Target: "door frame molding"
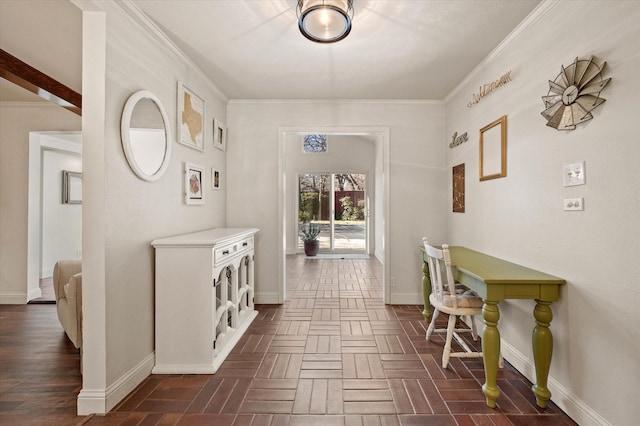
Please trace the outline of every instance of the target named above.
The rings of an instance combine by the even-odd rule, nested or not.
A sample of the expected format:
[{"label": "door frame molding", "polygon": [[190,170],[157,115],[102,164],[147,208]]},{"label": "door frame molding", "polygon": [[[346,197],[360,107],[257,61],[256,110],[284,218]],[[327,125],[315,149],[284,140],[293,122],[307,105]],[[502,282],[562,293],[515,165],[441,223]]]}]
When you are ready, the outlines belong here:
[{"label": "door frame molding", "polygon": [[28,206],[27,253],[27,299],[25,303],[35,298],[41,297],[41,292],[39,284],[41,269],[42,243],[42,160],[44,151],[56,151],[65,153],[82,154],[82,144],[70,141],[82,136],[82,131],[43,131],[29,133]]},{"label": "door frame molding", "polygon": [[[376,198],[380,196],[382,200],[382,211],[376,211],[376,215],[381,215],[380,220],[383,228],[382,247],[376,246],[376,257],[381,261],[383,268],[383,300],[385,304],[390,303],[389,280],[389,273],[390,249],[387,245],[390,240],[389,233],[389,127],[363,126],[347,126],[343,127],[335,126],[318,127],[310,126],[299,126],[297,127],[278,127],[278,134],[279,139],[278,148],[278,211],[277,272],[278,282],[277,303],[284,303],[286,294],[286,233],[287,229],[286,216],[287,197],[286,190],[287,175],[286,177],[285,150],[286,136],[291,135],[300,135],[314,133],[332,135],[349,135],[358,136],[371,135],[376,136],[376,153],[375,164],[382,163],[382,167],[380,179],[382,183],[381,193],[378,194],[376,188]],[[373,175],[368,178],[378,180],[377,172],[374,167]]]}]

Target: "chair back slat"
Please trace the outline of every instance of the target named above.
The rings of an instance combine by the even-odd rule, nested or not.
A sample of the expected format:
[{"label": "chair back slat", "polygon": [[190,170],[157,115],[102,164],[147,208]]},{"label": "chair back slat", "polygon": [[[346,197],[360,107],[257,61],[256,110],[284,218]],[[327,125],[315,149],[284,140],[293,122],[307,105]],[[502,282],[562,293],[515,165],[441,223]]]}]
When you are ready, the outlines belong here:
[{"label": "chair back slat", "polygon": [[[430,245],[427,239],[423,237],[424,248],[428,261],[429,272],[431,283],[431,291],[434,296],[440,303],[444,304],[444,298],[450,298],[453,308],[457,308],[455,281],[453,277],[449,250],[448,245],[444,244],[441,249],[434,246]],[[443,277],[443,270],[446,277],[446,281]]]}]

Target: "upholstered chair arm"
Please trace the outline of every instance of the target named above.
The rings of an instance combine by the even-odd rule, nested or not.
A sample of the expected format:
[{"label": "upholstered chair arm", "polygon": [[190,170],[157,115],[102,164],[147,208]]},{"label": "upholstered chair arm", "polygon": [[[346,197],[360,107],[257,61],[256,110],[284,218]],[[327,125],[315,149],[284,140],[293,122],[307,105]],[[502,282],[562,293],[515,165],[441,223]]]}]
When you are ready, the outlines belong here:
[{"label": "upholstered chair arm", "polygon": [[67,260],[62,260],[57,262],[54,267],[53,278],[54,293],[57,301],[64,297],[64,287],[69,281],[72,276],[81,272],[82,264],[81,259],[71,259]]},{"label": "upholstered chair arm", "polygon": [[70,339],[73,343],[75,347],[80,348],[82,345],[82,273],[77,273],[70,278],[68,282],[64,287],[64,293],[69,307],[73,306],[74,308],[70,310],[70,320],[69,329],[65,330]]}]

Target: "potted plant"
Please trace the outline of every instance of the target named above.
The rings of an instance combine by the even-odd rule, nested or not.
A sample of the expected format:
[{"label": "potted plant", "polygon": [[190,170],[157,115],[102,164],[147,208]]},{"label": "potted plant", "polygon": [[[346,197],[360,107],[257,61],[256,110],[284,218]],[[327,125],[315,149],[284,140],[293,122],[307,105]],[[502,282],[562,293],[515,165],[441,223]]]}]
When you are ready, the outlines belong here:
[{"label": "potted plant", "polygon": [[315,223],[306,223],[301,226],[301,236],[304,243],[304,248],[306,256],[314,256],[318,253],[319,245],[318,236],[321,231],[319,224]]}]

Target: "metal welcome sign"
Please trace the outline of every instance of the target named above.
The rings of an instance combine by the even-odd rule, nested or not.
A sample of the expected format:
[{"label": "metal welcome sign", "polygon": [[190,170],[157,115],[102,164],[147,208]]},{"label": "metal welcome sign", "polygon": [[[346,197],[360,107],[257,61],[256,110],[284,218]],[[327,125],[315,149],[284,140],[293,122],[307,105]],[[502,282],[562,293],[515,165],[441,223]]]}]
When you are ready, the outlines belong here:
[{"label": "metal welcome sign", "polygon": [[498,88],[503,86],[509,82],[512,81],[511,76],[511,70],[504,74],[498,79],[488,84],[480,86],[478,94],[472,94],[472,99],[467,105],[469,108],[476,104],[480,102],[481,99],[488,95],[494,90]]}]

